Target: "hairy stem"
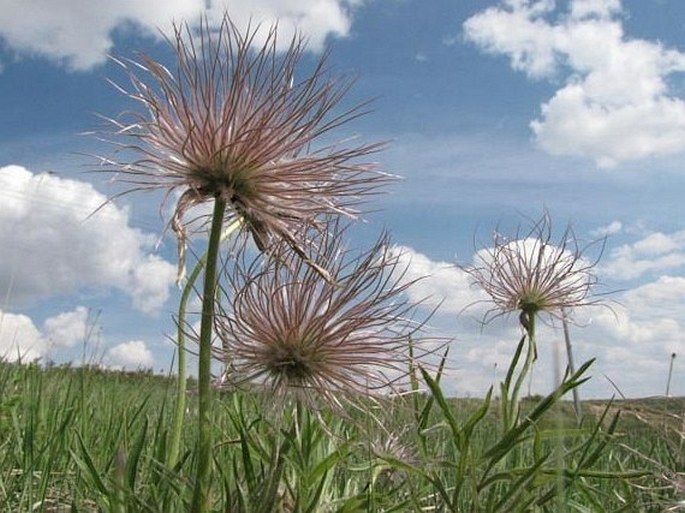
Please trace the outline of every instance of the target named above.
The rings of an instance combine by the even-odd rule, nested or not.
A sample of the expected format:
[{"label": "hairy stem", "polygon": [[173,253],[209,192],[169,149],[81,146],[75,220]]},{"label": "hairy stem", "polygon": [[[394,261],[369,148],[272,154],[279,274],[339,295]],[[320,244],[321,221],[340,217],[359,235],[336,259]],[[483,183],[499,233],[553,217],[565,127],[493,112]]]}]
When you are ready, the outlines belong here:
[{"label": "hairy stem", "polygon": [[212,434],[210,422],[210,415],[212,403],[212,397],[210,384],[211,378],[211,351],[213,320],[214,318],[218,253],[221,237],[223,218],[226,207],[226,200],[216,196],[215,201],[209,240],[204,278],[199,346],[198,381],[199,409],[198,414],[198,451],[196,479],[191,509],[191,513],[208,513],[210,498],[210,479],[212,456]]},{"label": "hairy stem", "polygon": [[512,422],[516,422],[520,412],[519,395],[521,387],[529,373],[535,360],[537,355],[535,329],[536,317],[536,313],[532,313],[527,317],[528,321],[525,328],[528,334],[526,356],[523,366],[517,378],[512,392],[510,406],[511,404],[511,414],[509,418]]},{"label": "hairy stem", "polygon": [[191,292],[198,277],[206,262],[206,253],[197,263],[189,276],[187,281],[183,289],[179,304],[177,324],[178,368],[176,405],[170,445],[167,457],[167,466],[172,469],[177,463],[180,450],[180,443],[183,427],[186,399],[186,364],[184,324],[185,320],[187,303]]},{"label": "hairy stem", "polygon": [[[185,333],[184,329],[185,323],[187,304],[196,282],[207,261],[208,253],[206,252],[199,259],[188,277],[179,302],[177,335],[178,355],[178,375],[176,405],[170,445],[167,457],[167,468],[172,468],[176,465],[180,451],[180,443],[182,434],[186,400],[186,372]],[[237,220],[228,227],[221,235],[222,242],[241,226],[241,220]]]}]

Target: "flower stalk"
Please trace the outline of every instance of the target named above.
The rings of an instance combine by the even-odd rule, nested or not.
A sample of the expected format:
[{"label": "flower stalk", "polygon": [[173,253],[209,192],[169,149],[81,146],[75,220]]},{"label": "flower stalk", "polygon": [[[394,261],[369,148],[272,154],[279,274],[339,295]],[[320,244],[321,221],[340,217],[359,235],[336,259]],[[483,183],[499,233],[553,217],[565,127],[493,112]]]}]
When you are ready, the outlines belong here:
[{"label": "flower stalk", "polygon": [[[515,239],[509,239],[495,232],[491,246],[478,250],[472,266],[460,266],[470,277],[474,285],[479,286],[488,296],[487,302],[493,305],[485,314],[485,322],[509,313],[517,312],[519,322],[524,332],[511,363],[502,387],[502,415],[505,431],[518,422],[520,414],[519,404],[521,387],[531,372],[537,356],[536,322],[542,314],[567,323],[567,311],[574,308],[598,305],[600,301],[592,295],[592,289],[597,282],[597,278],[593,270],[598,260],[590,261],[585,258],[585,252],[592,244],[582,247],[570,227],[566,229],[558,243],[552,242],[552,228],[549,216],[546,211],[541,219],[534,222],[530,230],[524,235],[517,233]],[[521,360],[525,345],[525,356]]]},{"label": "flower stalk", "polygon": [[[251,239],[258,252],[269,259],[278,258],[312,270],[311,281],[323,280],[336,287],[326,259],[321,259],[319,243],[324,217],[358,217],[357,207],[394,177],[377,171],[374,164],[356,161],[377,152],[383,145],[376,143],[350,147],[329,142],[317,145],[331,131],[365,114],[365,103],[333,113],[353,83],[352,79],[330,75],[325,53],[307,74],[295,73],[305,53],[305,39],[297,33],[283,50],[276,26],[238,28],[226,12],[217,27],[204,18],[199,25],[177,24],[167,40],[176,58],[176,69],[170,69],[145,53],[136,60],[112,58],[129,77],[130,87],[114,86],[143,109],[106,119],[114,128],[113,136],[129,142],[113,142],[118,150],[109,158],[100,158],[106,172],[116,173],[117,180],[131,187],[116,196],[140,190],[164,190],[164,201],[175,200],[168,224],[178,242],[178,283],[184,279],[189,231],[211,226],[205,265],[199,345],[199,426],[197,480],[192,501],[193,513],[205,513],[209,509],[212,442],[209,421],[211,409],[210,369],[219,248],[223,224],[238,223],[241,233]],[[166,462],[177,465],[184,412],[185,370],[179,370],[178,394],[171,446]],[[179,333],[184,329],[185,303],[202,266],[187,283],[179,310]],[[189,219],[192,210],[204,204],[214,204],[214,213]],[[183,350],[184,336],[179,334],[179,353]],[[179,369],[185,366],[184,356],[179,355]]]},{"label": "flower stalk", "polygon": [[[531,312],[521,312],[520,320],[527,336],[524,336],[526,349],[526,353],[523,365],[517,377],[508,402],[510,409],[506,417],[514,424],[520,416],[520,390],[526,378],[531,371],[534,363],[537,358],[536,339],[536,314]],[[506,426],[507,429],[512,426]]]},{"label": "flower stalk", "polygon": [[[178,353],[177,376],[177,390],[176,405],[172,430],[171,441],[167,455],[167,467],[171,469],[176,465],[180,451],[180,445],[183,428],[183,423],[185,414],[186,394],[186,334],[185,330],[187,305],[196,283],[207,262],[208,256],[206,252],[199,259],[189,275],[183,288],[179,302],[177,325],[177,348]],[[225,229],[221,236],[222,242],[241,226],[241,220],[237,220]]]},{"label": "flower stalk", "polygon": [[211,378],[211,350],[215,305],[215,299],[217,288],[217,266],[220,241],[226,202],[222,197],[218,196],[215,201],[211,225],[204,278],[199,346],[198,381],[199,408],[198,415],[198,456],[196,478],[191,510],[192,513],[205,513],[209,511],[210,495],[209,491],[210,487],[212,436],[210,417],[212,401]]}]

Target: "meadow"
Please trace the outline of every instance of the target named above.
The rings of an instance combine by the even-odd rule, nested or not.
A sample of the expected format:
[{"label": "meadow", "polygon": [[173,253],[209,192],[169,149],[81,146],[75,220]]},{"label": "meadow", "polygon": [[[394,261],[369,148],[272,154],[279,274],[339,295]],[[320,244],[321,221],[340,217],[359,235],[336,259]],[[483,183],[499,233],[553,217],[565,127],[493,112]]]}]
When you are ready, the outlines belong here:
[{"label": "meadow", "polygon": [[[499,399],[445,399],[435,378],[414,369],[416,391],[399,397],[368,399],[344,414],[317,413],[294,404],[274,405],[268,394],[252,391],[225,391],[216,397],[211,422],[214,434],[211,512],[392,512],[446,511],[652,512],[677,511],[685,496],[685,398],[583,402],[584,418],[578,427],[571,402],[560,396],[583,378],[569,376],[556,395],[521,400],[522,417],[508,427],[503,425]],[[44,368],[34,364],[1,363],[0,372],[0,512],[188,512],[196,456],[197,402],[194,380],[190,383],[180,460],[172,469],[165,462],[176,387],[174,379],[143,372],[130,373],[64,366]]]},{"label": "meadow", "polygon": [[[574,309],[603,303],[593,292],[595,263],[569,226],[556,243],[548,213],[511,239],[495,231],[490,245],[479,250],[472,266],[459,266],[488,297],[491,308],[482,321],[515,313],[521,328],[504,380],[479,400],[446,398],[441,384],[449,341],[427,337],[429,316],[406,293],[413,284],[388,233],[358,254],[347,245],[347,229],[358,217],[360,204],[396,179],[369,162],[384,143],[330,142],[331,132],[366,113],[367,103],[335,109],[353,84],[354,77],[331,75],[326,53],[303,75],[299,70],[307,39],[296,34],[283,49],[276,24],[263,33],[251,25],[243,33],[226,12],[217,28],[206,17],[198,27],[177,24],[167,40],[177,63],[173,70],[143,53],[135,60],[112,58],[129,79],[129,86],[114,86],[141,109],[103,120],[110,126],[103,139],[114,144],[113,155],[98,158],[100,169],[128,187],[111,198],[138,191],[162,191],[172,207],[167,226],[177,240],[178,284],[182,290],[176,321],[177,369],[168,378],[147,373],[118,373],[86,365],[78,367],[0,362],[0,510],[6,512],[200,513],[509,512],[660,512],[685,508],[685,401],[587,402],[581,418],[566,399],[589,379],[590,360],[574,369],[568,343],[568,371],[548,396],[526,398],[521,394],[537,360],[537,319],[548,317],[567,326]],[[198,353],[197,379],[187,379],[185,357],[188,350]],[[223,386],[212,376],[212,362],[224,365]],[[188,317],[193,297],[202,305]],[[196,234],[206,232],[206,251]]]}]

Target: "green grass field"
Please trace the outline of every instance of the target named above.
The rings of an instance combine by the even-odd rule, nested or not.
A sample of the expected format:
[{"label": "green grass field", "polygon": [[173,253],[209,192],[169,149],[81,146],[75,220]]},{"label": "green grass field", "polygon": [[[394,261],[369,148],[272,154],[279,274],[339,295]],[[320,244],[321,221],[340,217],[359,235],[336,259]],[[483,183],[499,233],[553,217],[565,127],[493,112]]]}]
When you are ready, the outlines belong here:
[{"label": "green grass field", "polygon": [[[472,511],[677,511],[679,501],[685,500],[685,398],[585,402],[582,426],[576,427],[572,403],[562,400],[538,412],[545,398],[523,400],[521,421],[508,431],[501,424],[498,401],[445,399],[439,389],[371,404],[345,415],[309,412],[295,406],[270,404],[269,398],[256,392],[225,392],[217,400],[212,422],[215,436],[212,499],[213,511],[237,512]],[[187,512],[192,485],[195,452],[196,406],[191,383],[180,462],[168,469],[165,462],[175,387],[174,380],[143,373],[113,373],[92,368],[42,367],[2,363],[0,369],[0,512]]]}]

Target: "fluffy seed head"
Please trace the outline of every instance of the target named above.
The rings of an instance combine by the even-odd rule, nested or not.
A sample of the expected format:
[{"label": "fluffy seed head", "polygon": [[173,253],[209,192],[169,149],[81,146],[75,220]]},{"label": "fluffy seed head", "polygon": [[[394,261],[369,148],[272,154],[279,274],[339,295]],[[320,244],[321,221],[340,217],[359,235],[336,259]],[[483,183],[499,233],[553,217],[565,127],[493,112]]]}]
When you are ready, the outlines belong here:
[{"label": "fluffy seed head", "polygon": [[[116,60],[129,75],[130,88],[116,87],[141,106],[143,110],[125,113],[118,119],[107,119],[125,141],[115,143],[122,151],[112,158],[102,159],[108,172],[116,172],[116,180],[129,184],[129,190],[163,189],[167,198],[178,198],[170,224],[179,238],[182,263],[185,246],[187,224],[183,215],[192,207],[220,196],[230,204],[227,223],[241,218],[244,230],[250,234],[260,251],[269,251],[273,245],[284,240],[301,254],[304,250],[297,236],[321,214],[355,214],[357,204],[391,178],[367,163],[358,163],[357,159],[378,151],[380,144],[347,147],[335,144],[313,148],[324,135],[362,114],[363,105],[332,114],[352,84],[350,79],[331,76],[326,69],[326,54],[308,71],[296,73],[303,60],[305,45],[301,36],[295,36],[285,53],[277,52],[277,28],[266,29],[249,27],[242,33],[226,14],[217,30],[204,21],[196,31],[186,24],[177,25],[168,41],[176,57],[176,69],[169,69],[149,56],[142,55],[139,60]],[[124,158],[132,154],[139,156],[133,162]]]},{"label": "fluffy seed head", "polygon": [[502,314],[515,311],[521,312],[521,322],[525,324],[526,320],[542,311],[556,317],[562,316],[564,310],[599,303],[598,299],[590,294],[597,280],[593,270],[598,260],[589,261],[583,255],[590,246],[581,247],[570,227],[566,229],[558,243],[552,243],[552,230],[549,216],[546,212],[539,221],[533,223],[532,229],[524,234],[517,233],[515,239],[508,239],[497,233],[493,235],[492,245],[477,252],[473,266],[459,266],[469,274],[474,284],[482,288],[495,306],[486,314],[486,321]]},{"label": "fluffy seed head", "polygon": [[403,293],[411,284],[398,267],[399,258],[390,252],[388,236],[383,236],[368,252],[355,256],[341,246],[343,230],[335,222],[323,236],[322,249],[314,258],[316,263],[331,272],[334,282],[323,280],[313,267],[296,258],[282,244],[267,262],[258,259],[247,265],[235,265],[229,279],[228,304],[220,307],[217,317],[217,334],[223,345],[218,356],[227,363],[228,380],[239,383],[249,382],[265,386],[277,398],[295,397],[312,407],[325,403],[337,407],[342,399],[356,399],[395,384],[408,374],[409,362],[409,339],[422,325],[410,319],[415,305],[409,303]]}]

